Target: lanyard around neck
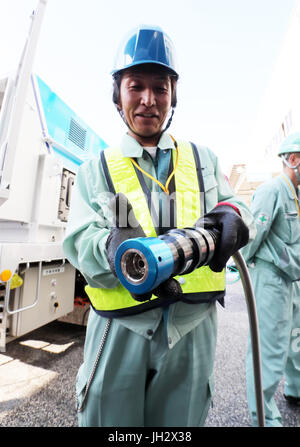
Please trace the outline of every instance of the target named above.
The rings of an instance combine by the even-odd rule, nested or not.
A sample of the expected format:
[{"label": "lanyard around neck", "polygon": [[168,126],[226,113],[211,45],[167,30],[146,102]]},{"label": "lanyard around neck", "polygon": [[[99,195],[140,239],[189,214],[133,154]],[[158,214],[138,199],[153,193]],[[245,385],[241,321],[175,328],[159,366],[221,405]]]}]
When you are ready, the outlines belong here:
[{"label": "lanyard around neck", "polygon": [[170,135],[174,143],[174,145],[176,149],[176,160],[174,168],[172,172],[168,178],[165,185],[164,185],[144,170],[143,170],[133,158],[130,158],[135,167],[145,175],[158,184],[163,191],[168,195],[169,195],[169,190],[168,188],[171,180],[175,173],[176,169],[178,165],[179,157],[179,152],[177,143],[175,139]]},{"label": "lanyard around neck", "polygon": [[297,210],[299,218],[300,218],[300,211],[298,199],[295,191],[292,187],[290,183],[284,175],[282,173],[282,176],[288,185],[293,195]]}]

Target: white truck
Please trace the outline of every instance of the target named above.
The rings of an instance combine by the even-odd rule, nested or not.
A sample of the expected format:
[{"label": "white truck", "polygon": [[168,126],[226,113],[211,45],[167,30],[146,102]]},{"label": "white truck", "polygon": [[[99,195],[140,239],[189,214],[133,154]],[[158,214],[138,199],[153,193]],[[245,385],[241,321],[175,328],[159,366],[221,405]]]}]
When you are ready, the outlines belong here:
[{"label": "white truck", "polygon": [[[0,79],[0,351],[5,351],[6,343],[56,319],[63,317],[72,321],[72,313],[74,309],[74,298],[78,296],[78,285],[83,291],[83,278],[64,257],[62,246],[70,204],[72,188],[78,167],[81,163],[90,158],[99,155],[99,151],[107,145],[39,76],[32,73],[32,66],[40,27],[46,4],[46,0],[41,0],[33,14],[31,27],[17,71]],[[77,316],[73,322],[79,322]]]}]

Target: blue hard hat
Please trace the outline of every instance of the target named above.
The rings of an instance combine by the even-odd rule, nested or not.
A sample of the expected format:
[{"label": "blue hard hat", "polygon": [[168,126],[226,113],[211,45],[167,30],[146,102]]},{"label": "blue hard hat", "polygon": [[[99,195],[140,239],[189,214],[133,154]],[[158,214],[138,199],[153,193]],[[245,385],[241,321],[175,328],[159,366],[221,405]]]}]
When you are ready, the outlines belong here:
[{"label": "blue hard hat", "polygon": [[282,143],[279,149],[278,155],[280,156],[286,153],[289,153],[300,152],[300,132],[296,132],[287,137]]},{"label": "blue hard hat", "polygon": [[171,40],[160,27],[154,26],[140,25],[140,26],[130,31],[124,39],[118,50],[113,69],[111,73],[113,75],[120,71],[137,65],[149,63],[161,65],[171,70],[174,74],[178,76],[176,68],[174,46]]}]

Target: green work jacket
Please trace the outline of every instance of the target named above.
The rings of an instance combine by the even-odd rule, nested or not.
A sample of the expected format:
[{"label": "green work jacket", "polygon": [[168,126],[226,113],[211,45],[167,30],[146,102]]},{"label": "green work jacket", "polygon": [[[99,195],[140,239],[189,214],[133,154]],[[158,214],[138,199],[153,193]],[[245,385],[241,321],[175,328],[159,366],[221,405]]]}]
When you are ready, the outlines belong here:
[{"label": "green work jacket", "polygon": [[[114,288],[119,285],[119,281],[112,273],[109,266],[105,247],[107,238],[110,232],[112,218],[109,204],[111,197],[101,162],[100,157],[82,164],[79,168],[74,189],[66,236],[63,245],[64,251],[68,260],[83,274],[89,286],[93,288]],[[203,178],[207,212],[220,202],[228,201],[237,207],[244,221],[248,226],[250,231],[250,238],[255,237],[255,227],[253,218],[247,206],[238,198],[234,194],[227,179],[221,171],[217,157],[208,148],[197,145]],[[161,136],[158,146],[156,157],[152,159],[148,152],[133,138],[126,133],[120,145],[123,156],[135,158],[141,168],[164,184],[168,178],[171,153],[175,150],[173,139],[165,133]],[[211,311],[211,302],[191,305],[183,302],[177,302],[169,306],[166,325],[171,348],[181,337],[198,325]],[[162,308],[155,308],[134,316],[126,316],[118,318],[119,322],[130,329],[150,339],[158,326],[163,314]],[[158,212],[163,207],[164,195],[159,186],[148,177],[144,175],[144,180],[154,197],[158,196],[155,206]]]},{"label": "green work jacket", "polygon": [[245,259],[248,264],[255,263],[255,259],[259,259],[271,263],[285,276],[287,276],[293,281],[300,279],[300,227],[299,204],[294,186],[289,178],[286,174],[282,174],[259,186],[252,197],[251,210],[254,216],[257,229],[257,235],[255,239],[245,247],[241,251]]}]

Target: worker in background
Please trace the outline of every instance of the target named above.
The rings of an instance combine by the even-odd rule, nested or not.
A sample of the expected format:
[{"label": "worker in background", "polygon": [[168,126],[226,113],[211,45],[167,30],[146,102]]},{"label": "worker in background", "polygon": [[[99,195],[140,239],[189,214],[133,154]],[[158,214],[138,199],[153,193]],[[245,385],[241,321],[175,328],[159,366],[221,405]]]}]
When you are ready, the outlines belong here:
[{"label": "worker in background", "polygon": [[[139,27],[130,33],[121,44],[113,72],[113,101],[127,128],[119,147],[105,149],[98,159],[86,162],[79,169],[72,203],[64,249],[67,258],[84,276],[88,284],[86,290],[92,305],[88,321],[83,363],[80,368],[77,379],[78,418],[80,426],[200,426],[204,424],[213,392],[213,366],[216,344],[216,300],[223,301],[225,285],[224,267],[229,257],[248,242],[249,230],[256,231],[253,218],[247,207],[235,197],[220,168],[217,158],[208,148],[178,140],[167,132],[175,109],[178,76],[173,45],[169,37],[158,27]],[[115,275],[114,256],[120,243],[130,238],[144,236],[156,237],[171,228],[192,226],[196,224],[220,230],[220,237],[215,254],[209,266],[202,267],[182,277],[170,278],[153,291],[142,295],[133,295],[122,286]],[[199,80],[195,80],[195,95]]]},{"label": "worker in background", "polygon": [[[258,187],[252,198],[251,209],[256,221],[257,235],[255,239],[241,250],[248,265],[256,299],[260,333],[263,385],[266,422],[266,426],[282,426],[282,419],[274,398],[275,392],[281,379],[285,375],[284,395],[288,402],[294,405],[300,405],[300,347],[299,343],[300,325],[300,292],[299,288],[300,270],[300,221],[299,198],[300,170],[300,132],[286,138],[280,147],[279,154],[283,162],[283,173]],[[255,401],[251,346],[249,341],[247,356],[247,388],[249,409],[253,424],[257,426],[257,418]]]}]

